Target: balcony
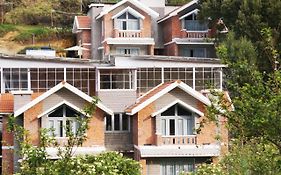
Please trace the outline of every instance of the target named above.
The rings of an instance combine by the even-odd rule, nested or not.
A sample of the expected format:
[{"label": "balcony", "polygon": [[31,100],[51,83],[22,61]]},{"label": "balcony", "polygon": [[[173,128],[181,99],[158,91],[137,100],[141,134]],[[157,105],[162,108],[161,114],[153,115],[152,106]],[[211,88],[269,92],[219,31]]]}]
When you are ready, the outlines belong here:
[{"label": "balcony", "polygon": [[207,31],[185,31],[185,35],[184,37],[188,38],[192,38],[201,39],[208,38],[209,36],[209,32]]},{"label": "balcony", "polygon": [[142,35],[141,31],[131,31],[127,30],[129,31],[123,30],[115,30],[114,33],[114,38],[141,38],[142,36]]},{"label": "balcony", "polygon": [[194,135],[189,135],[187,136],[162,136],[162,139],[161,144],[164,145],[196,145],[197,143],[197,137]]}]

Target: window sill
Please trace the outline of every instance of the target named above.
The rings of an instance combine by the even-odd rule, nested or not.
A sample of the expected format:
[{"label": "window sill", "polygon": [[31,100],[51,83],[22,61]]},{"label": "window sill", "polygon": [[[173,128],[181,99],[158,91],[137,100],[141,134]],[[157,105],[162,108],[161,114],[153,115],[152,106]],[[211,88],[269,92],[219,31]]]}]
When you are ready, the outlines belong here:
[{"label": "window sill", "polygon": [[10,90],[11,94],[16,95],[29,95],[33,94],[33,91],[31,90],[18,90],[16,91],[11,91]]}]

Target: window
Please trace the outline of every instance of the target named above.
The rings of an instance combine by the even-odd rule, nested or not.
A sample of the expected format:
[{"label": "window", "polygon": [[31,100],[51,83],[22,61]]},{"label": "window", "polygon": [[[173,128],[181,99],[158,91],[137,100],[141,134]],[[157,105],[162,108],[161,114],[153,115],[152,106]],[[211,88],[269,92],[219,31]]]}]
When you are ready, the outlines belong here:
[{"label": "window", "polygon": [[183,29],[185,29],[189,31],[206,31],[208,28],[207,24],[201,21],[197,20],[197,14],[195,13],[191,14],[190,15],[185,17],[182,21]]},{"label": "window", "polygon": [[195,122],[194,114],[184,108],[180,105],[178,105],[178,104],[171,107],[162,113],[161,114],[161,123],[162,135],[168,136],[181,135],[192,135],[194,134]]},{"label": "window", "polygon": [[112,115],[106,115],[105,118],[106,131],[129,131],[129,116],[124,113],[117,113],[111,116]]},{"label": "window", "polygon": [[134,16],[128,12],[126,12],[124,13],[118,17],[117,18],[117,28],[120,30],[140,30],[140,22],[139,18],[138,18]]},{"label": "window", "polygon": [[117,54],[126,55],[139,55],[140,53],[140,49],[138,48],[117,48],[116,51]]},{"label": "window", "polygon": [[77,122],[76,119],[77,116],[81,116],[78,112],[71,108],[66,105],[62,105],[56,109],[48,115],[48,128],[53,128],[55,137],[67,137],[67,133],[69,132],[76,133],[76,132],[78,128],[79,127]]},{"label": "window", "polygon": [[24,68],[3,68],[3,80],[4,84],[5,92],[12,91],[24,91],[29,90],[28,87],[28,69]]},{"label": "window", "polygon": [[192,162],[166,162],[168,163],[161,164],[161,175],[179,175],[183,172],[193,172],[195,168],[195,164]]},{"label": "window", "polygon": [[204,48],[182,48],[182,56],[190,57],[194,57],[205,58],[207,57],[206,53],[206,49]]},{"label": "window", "polygon": [[134,71],[132,70],[100,70],[100,89],[133,89],[135,88],[134,77]]}]

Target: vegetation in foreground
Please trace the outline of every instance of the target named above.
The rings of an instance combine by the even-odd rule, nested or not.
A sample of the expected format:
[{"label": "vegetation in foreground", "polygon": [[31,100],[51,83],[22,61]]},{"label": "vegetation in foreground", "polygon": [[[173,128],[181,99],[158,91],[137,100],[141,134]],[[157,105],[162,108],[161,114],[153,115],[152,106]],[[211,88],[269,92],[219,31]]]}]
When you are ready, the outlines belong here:
[{"label": "vegetation in foreground", "polygon": [[[139,163],[129,158],[125,158],[122,154],[115,152],[105,152],[98,155],[94,155],[74,156],[76,147],[82,146],[83,143],[87,138],[85,134],[89,127],[89,122],[92,117],[83,117],[77,116],[77,120],[79,127],[75,134],[67,125],[66,129],[66,133],[68,140],[64,146],[60,145],[54,137],[54,133],[51,137],[50,134],[51,130],[47,129],[42,129],[40,133],[40,144],[37,146],[33,146],[30,141],[29,132],[22,127],[16,124],[16,119],[12,115],[9,119],[9,131],[14,131],[16,140],[20,143],[19,153],[22,159],[20,163],[20,170],[16,175],[59,175],[63,174],[74,175],[100,175],[104,174],[109,175],[140,175],[140,170],[141,168]],[[93,102],[84,108],[85,116],[92,116],[94,110],[99,99],[93,98]],[[47,147],[55,147],[58,151],[57,156],[59,160],[53,160],[49,159],[49,155],[47,153]]]}]

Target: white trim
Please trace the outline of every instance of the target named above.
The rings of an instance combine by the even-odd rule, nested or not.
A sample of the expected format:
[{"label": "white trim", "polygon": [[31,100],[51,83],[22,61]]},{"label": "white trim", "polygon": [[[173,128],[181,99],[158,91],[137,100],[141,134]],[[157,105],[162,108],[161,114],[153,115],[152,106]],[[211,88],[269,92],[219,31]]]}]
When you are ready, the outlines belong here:
[{"label": "white trim", "polygon": [[[204,96],[200,93],[190,87],[184,83],[183,82],[177,83],[179,82],[175,82],[173,83],[150,98],[136,107],[132,109],[130,113],[126,113],[129,115],[133,115],[135,114],[142,109],[165,94],[177,87],[181,89],[187,93],[200,101],[206,105],[210,106],[211,104],[210,100],[206,97]],[[145,95],[141,97],[141,98],[145,97]],[[155,88],[151,89],[154,90]],[[156,89],[158,87],[157,85]]]},{"label": "white trim", "polygon": [[14,146],[2,146],[2,150],[7,150],[14,149]]},{"label": "white trim", "polygon": [[16,95],[30,95],[34,92],[31,90],[25,90],[27,91],[23,90],[20,90],[16,91],[10,91],[11,94]]},{"label": "white trim", "polygon": [[155,45],[154,38],[108,38],[101,43],[106,42],[108,43],[106,44],[118,44],[123,45],[121,44],[126,45],[130,44],[137,45]]},{"label": "white trim", "polygon": [[126,12],[128,12],[134,16],[138,18],[145,19],[145,17],[138,12],[132,8],[128,6],[128,7],[122,10],[113,16],[112,17],[111,19],[114,19],[120,16]]},{"label": "white trim", "polygon": [[168,19],[173,16],[175,16],[181,11],[196,3],[198,3],[198,0],[193,0],[188,3],[184,5],[172,12],[170,14],[163,18],[158,21],[158,23],[160,23]]},{"label": "white trim", "polygon": [[180,104],[181,105],[187,109],[188,109],[202,117],[204,116],[204,113],[200,111],[188,104],[178,99],[177,99],[159,110],[151,114],[152,118],[153,117],[165,111],[172,106],[176,104]]},{"label": "white trim", "polygon": [[130,2],[131,3],[140,9],[147,13],[154,18],[160,17],[159,16],[159,14],[153,10],[137,0],[123,0],[119,2],[108,8],[107,8],[100,13],[100,14],[95,18],[98,19],[109,13],[109,12],[122,5],[126,3],[126,2]]},{"label": "white trim", "polygon": [[3,69],[1,66],[0,71],[0,78],[1,82],[0,80],[1,92],[0,93],[5,93],[5,89],[4,80]]},{"label": "white trim", "polygon": [[39,118],[40,118],[44,116],[45,115],[46,115],[54,110],[59,107],[65,104],[66,105],[72,108],[78,112],[82,114],[87,116],[88,117],[92,117],[88,115],[83,111],[84,110],[80,108],[65,100],[63,100],[63,101],[57,104],[45,111],[36,117]]},{"label": "white trim", "polygon": [[192,14],[196,14],[197,15],[200,10],[196,9],[194,9],[194,10],[184,15],[179,18],[181,20],[186,17]]},{"label": "white trim", "polygon": [[[57,85],[44,93],[29,103],[25,105],[16,111],[15,110],[14,116],[16,117],[23,113],[24,112],[29,109],[33,106],[45,99],[56,92],[63,88],[65,88],[69,90],[75,94],[79,96],[85,100],[89,102],[92,102],[92,97],[89,96],[78,89],[71,85],[66,82],[62,82]],[[96,106],[104,111],[109,114],[113,114],[113,111],[112,111],[108,108],[104,106],[101,102],[98,102]]]}]

